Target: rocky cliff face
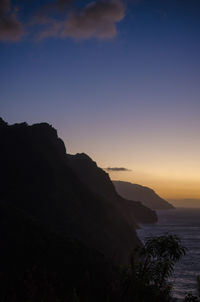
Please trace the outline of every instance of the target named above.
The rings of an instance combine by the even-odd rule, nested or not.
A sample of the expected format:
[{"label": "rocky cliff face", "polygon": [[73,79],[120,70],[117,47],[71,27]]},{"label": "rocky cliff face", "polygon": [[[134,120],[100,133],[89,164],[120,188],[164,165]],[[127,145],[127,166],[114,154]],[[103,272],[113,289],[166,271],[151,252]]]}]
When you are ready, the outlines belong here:
[{"label": "rocky cliff face", "polygon": [[98,167],[96,163],[88,156],[83,153],[82,154],[68,155],[68,164],[73,170],[83,183],[91,190],[101,196],[108,201],[108,203],[118,208],[130,225],[134,226],[134,222],[143,223],[156,223],[157,219],[156,213],[139,202],[122,198],[117,192],[109,176],[105,171]]},{"label": "rocky cliff face", "polygon": [[125,198],[137,200],[141,202],[148,207],[152,209],[158,210],[162,209],[164,210],[169,209],[173,209],[174,207],[168,202],[155,193],[156,192],[151,189],[147,187],[136,184],[130,183],[131,182],[117,181],[113,181],[113,183],[118,193]]},{"label": "rocky cliff face", "polygon": [[[140,243],[135,231],[136,227],[135,219],[140,220],[144,219],[152,222],[156,220],[155,213],[137,203],[134,208],[132,203],[128,201],[123,203],[123,199],[119,197],[115,199],[107,198],[113,194],[117,195],[109,178],[102,170],[96,168],[92,173],[94,180],[93,186],[97,185],[95,190],[85,181],[90,174],[90,166],[82,169],[83,175],[81,178],[78,171],[72,164],[72,158],[67,156],[64,144],[57,134],[56,130],[48,124],[44,123],[29,126],[25,123],[11,125],[7,125],[3,120],[0,120],[0,140],[1,144],[0,153],[0,165],[1,169],[0,182],[0,199],[14,207],[23,211],[50,231],[57,232],[71,238],[76,238],[80,240],[89,247],[96,249],[119,264],[128,262],[130,250]],[[105,193],[101,193],[101,189],[105,189]],[[100,181],[100,174],[104,175]],[[135,209],[138,207],[137,216]],[[94,164],[90,159],[89,163]],[[95,182],[98,180],[99,184]],[[143,210],[146,212],[145,216]]]}]

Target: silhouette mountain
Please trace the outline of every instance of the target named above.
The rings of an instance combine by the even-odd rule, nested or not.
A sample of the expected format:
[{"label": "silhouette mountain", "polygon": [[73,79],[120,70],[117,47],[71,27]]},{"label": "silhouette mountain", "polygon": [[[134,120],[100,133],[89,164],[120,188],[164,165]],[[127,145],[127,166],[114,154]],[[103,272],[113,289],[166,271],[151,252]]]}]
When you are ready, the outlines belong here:
[{"label": "silhouette mountain", "polygon": [[156,213],[140,203],[140,202],[130,200],[122,198],[117,192],[108,174],[103,169],[99,168],[95,162],[87,155],[83,153],[79,154],[74,155],[68,155],[68,164],[73,170],[83,183],[92,191],[107,200],[109,204],[117,207],[121,213],[130,224],[133,224],[134,221],[141,223],[156,223],[157,219]]},{"label": "silhouette mountain", "polygon": [[[0,183],[0,199],[6,204],[24,212],[49,232],[56,232],[63,236],[80,240],[88,247],[99,251],[107,257],[111,258],[118,264],[127,263],[129,260],[129,254],[131,249],[140,243],[136,233],[136,223],[134,218],[138,221],[155,222],[157,218],[155,213],[139,203],[133,203],[125,200],[117,195],[111,182],[107,176],[107,184],[112,190],[105,188],[105,194],[97,190],[92,190],[80,176],[72,165],[72,157],[66,154],[65,146],[62,140],[58,137],[57,132],[53,127],[46,123],[37,124],[30,126],[24,123],[9,125],[1,119],[0,122],[0,140],[1,144],[0,153],[0,164],[1,168]],[[90,172],[88,168],[84,171],[86,180]],[[108,197],[113,189],[116,199]]]},{"label": "silhouette mountain", "polygon": [[113,183],[118,193],[125,198],[137,200],[141,201],[144,205],[152,209],[157,210],[163,209],[164,210],[171,209],[175,208],[171,204],[156,194],[156,192],[150,188],[144,186],[123,181],[113,181]]}]

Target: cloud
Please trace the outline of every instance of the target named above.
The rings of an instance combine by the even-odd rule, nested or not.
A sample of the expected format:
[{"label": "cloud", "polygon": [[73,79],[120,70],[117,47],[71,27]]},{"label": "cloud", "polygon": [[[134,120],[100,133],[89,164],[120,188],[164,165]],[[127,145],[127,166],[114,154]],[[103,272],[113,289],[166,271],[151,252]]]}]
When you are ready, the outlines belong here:
[{"label": "cloud", "polygon": [[122,172],[126,171],[124,172],[130,171],[132,170],[122,167],[108,167],[103,169],[109,172],[121,172],[122,170]]},{"label": "cloud", "polygon": [[10,0],[0,0],[0,40],[3,41],[17,41],[21,39],[24,34],[24,29],[22,24],[19,20],[17,16],[17,8],[13,7],[10,2]]},{"label": "cloud", "polygon": [[[33,27],[33,26],[38,25],[40,26],[39,30],[36,32],[35,36],[36,40],[42,40],[46,38],[55,37],[59,37],[60,39],[60,32],[62,29],[66,20],[67,16],[67,12],[71,5],[73,4],[74,0],[57,0],[53,3],[49,3],[39,8],[36,14],[32,17],[30,23],[29,21],[29,25]],[[57,18],[52,17],[56,14],[58,14]],[[58,16],[62,17],[62,18],[58,18]],[[64,17],[64,21],[63,19],[63,15]],[[60,12],[60,16],[59,15]]]},{"label": "cloud", "polygon": [[41,16],[46,17],[50,14],[52,13],[59,12],[65,13],[67,8],[72,4],[74,3],[74,0],[55,0],[57,1],[53,2],[47,4],[40,7],[37,13],[37,15]]},{"label": "cloud", "polygon": [[[43,29],[40,29],[37,35],[38,39],[42,39],[50,37],[55,37],[64,38],[68,37],[79,40],[82,39],[94,38],[101,39],[106,39],[115,37],[117,33],[116,23],[122,20],[125,16],[125,5],[119,0],[104,0],[93,2],[91,2],[81,9],[78,10],[74,7],[72,8],[68,5],[74,1],[72,0],[60,0],[53,4],[44,7],[42,14],[35,17],[34,24],[38,24],[43,25]],[[64,12],[64,8],[69,8],[65,10],[65,14],[64,19],[50,18],[49,15],[55,10]]]},{"label": "cloud", "polygon": [[32,20],[30,25],[34,26],[35,25],[41,25],[43,28],[38,31],[35,36],[36,40],[42,40],[46,38],[55,37],[59,37],[60,35],[59,33],[60,31],[63,27],[63,22],[61,21],[50,18],[43,15],[39,15],[39,16],[34,17],[34,19]]},{"label": "cloud", "polygon": [[10,9],[10,1],[6,0],[0,0],[0,14],[2,14],[7,13]]},{"label": "cloud", "polygon": [[99,39],[112,38],[116,36],[117,32],[116,27],[116,23],[120,21],[124,18],[125,14],[125,8],[121,1],[102,1],[89,3],[85,8],[80,11],[76,11],[70,14],[66,21],[65,25],[61,33],[62,37],[71,37],[77,39],[85,39],[94,37]]},{"label": "cloud", "polygon": [[[102,40],[112,38],[117,35],[117,23],[121,21],[125,16],[125,7],[124,0],[100,0],[92,1],[86,4],[81,8],[77,8],[77,0],[54,0],[53,2],[49,0],[45,6],[40,4],[38,10],[30,16],[26,16],[27,24],[22,24],[18,17],[18,9],[12,3],[13,0],[0,0],[0,41],[18,41],[23,37],[26,29],[26,33],[34,36],[39,40],[51,37],[60,38],[70,38],[78,40],[85,39],[94,38]],[[27,5],[25,1],[23,6]]]}]

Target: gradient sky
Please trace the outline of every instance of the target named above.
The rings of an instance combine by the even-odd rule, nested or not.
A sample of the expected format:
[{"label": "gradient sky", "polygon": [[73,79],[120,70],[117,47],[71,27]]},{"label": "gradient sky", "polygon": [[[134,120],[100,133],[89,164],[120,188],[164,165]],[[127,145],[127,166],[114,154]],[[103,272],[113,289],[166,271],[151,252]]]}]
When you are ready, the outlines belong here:
[{"label": "gradient sky", "polygon": [[[94,2],[66,0],[38,1],[18,1],[0,0],[0,115],[9,123],[26,121],[30,123],[46,121],[52,124],[58,131],[59,136],[63,139],[69,153],[85,152],[95,160],[100,167],[124,167],[132,171],[110,172],[111,178],[129,181],[152,187],[164,198],[200,198],[200,4],[199,0],[171,0],[163,1],[147,0],[123,2],[119,0]],[[9,21],[10,27],[6,27]]]}]

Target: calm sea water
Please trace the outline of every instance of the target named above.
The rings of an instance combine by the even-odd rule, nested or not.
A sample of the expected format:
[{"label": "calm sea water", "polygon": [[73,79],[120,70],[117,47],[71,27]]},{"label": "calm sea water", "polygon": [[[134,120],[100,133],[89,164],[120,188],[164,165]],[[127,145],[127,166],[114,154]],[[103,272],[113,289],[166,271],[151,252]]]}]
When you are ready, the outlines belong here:
[{"label": "calm sea water", "polygon": [[153,225],[142,225],[140,230],[138,230],[138,235],[142,241],[151,236],[157,236],[166,232],[178,235],[181,239],[184,246],[188,249],[186,255],[176,264],[175,268],[175,272],[173,277],[174,291],[174,295],[177,299],[182,300],[186,292],[190,291],[191,292],[196,293],[196,279],[197,275],[200,275],[200,209],[174,209],[176,210],[161,211],[157,211],[159,220],[157,224]]}]

